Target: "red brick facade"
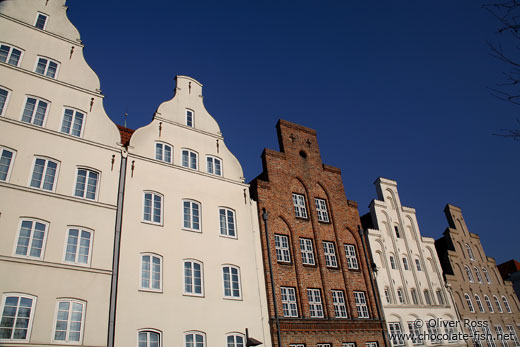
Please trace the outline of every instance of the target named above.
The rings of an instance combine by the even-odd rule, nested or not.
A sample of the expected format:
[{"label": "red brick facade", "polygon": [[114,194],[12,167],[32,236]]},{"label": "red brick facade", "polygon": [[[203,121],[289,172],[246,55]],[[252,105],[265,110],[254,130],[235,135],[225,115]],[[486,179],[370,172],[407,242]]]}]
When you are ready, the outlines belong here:
[{"label": "red brick facade", "polygon": [[[281,152],[265,149],[262,155],[263,171],[251,184],[251,194],[258,202],[264,263],[266,271],[266,281],[273,346],[278,346],[266,240],[265,225],[262,219],[263,208],[268,212],[268,222],[269,240],[282,346],[287,347],[291,344],[303,344],[307,347],[315,347],[319,343],[328,343],[333,347],[341,347],[342,343],[355,342],[357,347],[365,347],[366,342],[377,342],[380,347],[384,346],[382,331],[362,243],[358,231],[360,220],[356,202],[346,199],[340,170],[322,163],[315,130],[281,120],[276,124]],[[292,288],[296,295],[297,314],[293,317],[284,317],[281,287]],[[323,317],[312,317],[307,289],[318,289],[323,310]],[[332,290],[344,292],[347,318],[336,318]],[[364,292],[369,318],[358,318],[354,292]],[[310,240],[315,264],[304,264],[300,244],[302,238]],[[307,218],[296,216],[293,198],[294,193],[304,196]],[[348,269],[345,245],[354,245],[359,269]],[[284,249],[290,253],[283,260],[277,259],[275,240],[276,235],[288,241],[288,247],[279,247],[279,254]],[[318,221],[316,197],[325,201],[329,221]],[[327,267],[323,241],[333,246],[337,265],[330,259]],[[315,315],[321,316],[320,311],[315,309]]]}]

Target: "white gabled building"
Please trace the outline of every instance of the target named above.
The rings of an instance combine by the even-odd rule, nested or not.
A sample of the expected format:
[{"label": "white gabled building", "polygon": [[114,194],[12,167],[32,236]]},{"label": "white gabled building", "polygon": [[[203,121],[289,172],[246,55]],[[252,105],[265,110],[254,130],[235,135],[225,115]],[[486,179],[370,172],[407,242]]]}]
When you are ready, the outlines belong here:
[{"label": "white gabled building", "polygon": [[128,149],[119,271],[115,340],[117,346],[153,346],[229,346],[237,347],[245,345],[245,328],[249,329],[249,335],[263,342],[263,346],[270,346],[265,291],[256,205],[249,195],[249,186],[244,183],[242,167],[225,145],[218,124],[203,106],[202,84],[189,77],[177,75],[174,98],[160,105],[151,123],[135,131],[131,137]]},{"label": "white gabled building", "polygon": [[0,2],[0,194],[0,346],[11,346],[23,344],[32,346],[69,345],[107,346],[107,338],[115,220],[120,163],[120,134],[105,112],[98,78],[85,61],[79,33],[67,18],[65,0],[5,0]]},{"label": "white gabled building", "polygon": [[[378,198],[370,203],[370,213],[362,217],[363,227],[367,229],[370,253],[377,268],[376,278],[381,304],[387,324],[389,333],[427,333],[434,334],[457,333],[461,331],[460,326],[453,329],[446,327],[428,326],[428,322],[433,320],[450,322],[459,325],[459,320],[450,294],[445,285],[442,275],[442,271],[434,244],[434,239],[421,236],[414,209],[401,205],[396,182],[385,178],[378,178],[375,183]],[[440,341],[420,341],[413,339],[390,339],[393,346],[437,345],[441,343],[456,346],[466,346],[466,341],[449,341],[445,335]],[[415,324],[419,319],[423,324]]]}]

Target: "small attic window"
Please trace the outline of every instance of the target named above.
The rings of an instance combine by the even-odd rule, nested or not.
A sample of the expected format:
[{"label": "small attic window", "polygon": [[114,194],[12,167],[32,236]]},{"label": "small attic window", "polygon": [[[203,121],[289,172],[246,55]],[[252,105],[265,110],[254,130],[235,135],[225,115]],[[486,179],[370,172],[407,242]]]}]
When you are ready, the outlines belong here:
[{"label": "small attic window", "polygon": [[300,156],[305,159],[307,158],[307,155],[302,149],[299,153]]},{"label": "small attic window", "polygon": [[36,21],[35,22],[34,26],[39,29],[44,30],[45,28],[48,17],[47,15],[41,13],[37,13]]},{"label": "small attic window", "polygon": [[194,127],[194,112],[192,110],[186,109],[186,125],[190,127]]}]

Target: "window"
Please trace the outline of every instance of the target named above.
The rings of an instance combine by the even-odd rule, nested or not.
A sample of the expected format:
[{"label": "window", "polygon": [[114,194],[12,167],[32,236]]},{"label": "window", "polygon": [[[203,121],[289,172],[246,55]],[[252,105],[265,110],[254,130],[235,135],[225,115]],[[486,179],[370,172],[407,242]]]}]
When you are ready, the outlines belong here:
[{"label": "window", "polygon": [[323,241],[323,245],[325,258],[327,267],[336,267],[338,266],[335,252],[335,247],[333,242]]},{"label": "window", "polygon": [[365,345],[365,347],[378,347],[378,342],[366,342]]},{"label": "window", "polygon": [[41,13],[37,13],[37,15],[36,20],[34,25],[36,28],[44,30],[45,28],[48,17],[47,15]]},{"label": "window", "polygon": [[491,324],[488,322],[487,321],[488,325],[487,326],[483,326],[483,332],[486,336],[486,340],[488,345],[488,347],[496,347],[496,344],[491,332],[490,328]]},{"label": "window", "polygon": [[59,65],[59,63],[48,58],[39,57],[38,60],[35,70],[35,72],[44,76],[52,78],[56,78],[57,73]]},{"label": "window", "polygon": [[305,344],[289,344],[289,347],[306,347]]},{"label": "window", "polygon": [[397,293],[398,299],[400,304],[404,304],[404,301],[403,292],[401,288],[399,288],[398,290],[397,288]]},{"label": "window", "polygon": [[491,279],[488,272],[486,268],[482,268],[482,271],[485,277],[488,284],[489,284],[493,283],[491,281]]},{"label": "window", "polygon": [[0,116],[4,114],[5,105],[7,104],[7,100],[9,95],[9,91],[5,89],[1,88],[0,89]]},{"label": "window", "polygon": [[354,291],[355,302],[358,316],[358,318],[369,318],[368,306],[366,301],[365,292]]},{"label": "window", "polygon": [[90,257],[90,253],[92,234],[90,231],[78,228],[70,228],[68,231],[68,235],[65,256],[65,262],[69,262],[79,264],[89,264]]},{"label": "window", "polygon": [[411,339],[413,345],[422,345],[424,344],[424,340],[422,338],[422,329],[414,323],[416,322],[414,321],[409,321],[407,323],[410,335],[410,339]]},{"label": "window", "polygon": [[489,297],[486,295],[484,295],[484,298],[487,306],[490,313],[494,313],[494,310]]},{"label": "window", "polygon": [[203,294],[203,286],[202,263],[194,260],[188,260],[184,262],[184,294],[188,294],[202,296]]},{"label": "window", "polygon": [[284,317],[298,317],[298,312],[297,305],[296,301],[295,288],[289,287],[281,287],[282,303]]},{"label": "window", "polygon": [[21,222],[15,254],[18,255],[42,259],[45,245],[47,224],[34,220],[22,220]]},{"label": "window", "polygon": [[513,325],[506,325],[506,328],[508,331],[515,347],[520,346],[520,341],[516,333],[515,329]]},{"label": "window", "polygon": [[464,295],[467,302],[468,307],[469,311],[473,313],[474,312],[475,312],[470,296],[467,294]]},{"label": "window", "polygon": [[288,236],[275,234],[275,245],[277,260],[279,262],[289,263],[291,260],[290,256],[289,245]]},{"label": "window", "polygon": [[411,291],[411,295],[412,301],[414,305],[418,305],[419,304],[418,302],[418,298],[416,289],[412,288]]},{"label": "window", "polygon": [[432,345],[437,344],[441,344],[443,340],[439,339],[438,338],[440,333],[439,328],[437,324],[430,324],[428,323],[432,320],[428,321],[426,325],[427,327],[428,335],[429,333],[431,338],[430,340]]},{"label": "window", "polygon": [[183,228],[186,229],[196,231],[200,231],[200,204],[197,202],[189,200],[183,200]]},{"label": "window", "polygon": [[393,346],[404,346],[404,340],[401,334],[402,334],[401,326],[399,322],[390,322],[388,323],[389,327],[390,338]]},{"label": "window", "polygon": [[308,300],[310,313],[310,317],[319,318],[323,317],[324,316],[323,312],[323,308],[321,298],[321,293],[319,289],[307,289]]},{"label": "window", "polygon": [[44,121],[48,110],[49,103],[43,100],[33,97],[27,97],[25,106],[23,111],[22,118],[22,122],[30,123],[39,126],[43,126]]},{"label": "window", "polygon": [[395,234],[397,238],[400,238],[400,235],[398,226],[394,226],[394,228]]},{"label": "window", "polygon": [[503,310],[500,302],[497,296],[493,295],[494,300],[499,312],[502,313],[503,313]]},{"label": "window", "polygon": [[504,332],[501,326],[499,325],[497,325],[493,328],[495,328],[496,336],[497,336],[497,340],[501,341],[502,347],[508,347],[508,343],[504,336]]},{"label": "window", "polygon": [[333,346],[329,343],[319,343],[318,342],[317,347],[331,347]]},{"label": "window", "polygon": [[387,303],[391,303],[391,300],[390,291],[388,287],[385,287],[384,292],[385,298]]},{"label": "window", "polygon": [[68,299],[58,301],[57,306],[56,323],[54,333],[54,341],[75,342],[80,343],[82,338],[84,314],[85,310],[85,303],[77,300]]},{"label": "window", "polygon": [[244,336],[241,334],[229,334],[231,335],[227,335],[226,340],[227,344],[226,347],[243,347],[245,346],[244,341]]},{"label": "window", "polygon": [[185,167],[192,169],[197,170],[198,165],[197,162],[197,153],[190,150],[186,149],[182,150],[182,166]]},{"label": "window", "polygon": [[232,266],[226,265],[228,266],[223,266],[223,273],[224,293],[225,298],[241,298],[240,285],[240,281],[239,268]]},{"label": "window", "polygon": [[144,205],[143,220],[147,222],[158,224],[162,224],[162,196],[156,193],[150,192],[144,192]]},{"label": "window", "polygon": [[220,224],[220,235],[225,236],[232,237],[236,237],[235,218],[235,213],[233,210],[225,208],[220,208],[219,210]]},{"label": "window", "polygon": [[315,265],[315,264],[312,241],[311,239],[300,238],[300,247],[302,258],[302,263],[306,265]]},{"label": "window", "polygon": [[34,307],[37,298],[31,296],[20,294],[4,294],[2,305],[2,311],[0,330],[0,341],[12,341],[27,342],[29,341],[32,324]]},{"label": "window", "polygon": [[0,181],[8,181],[10,174],[11,164],[14,160],[15,152],[11,150],[4,148],[0,147]]},{"label": "window", "polygon": [[185,333],[185,347],[205,347],[205,334],[201,332],[189,332]]},{"label": "window", "polygon": [[467,275],[469,282],[473,283],[474,281],[472,273],[470,269],[466,264],[464,267],[467,274]]},{"label": "window", "polygon": [[158,160],[168,163],[172,163],[172,147],[169,145],[160,142],[156,142],[155,147],[155,159]]},{"label": "window", "polygon": [[161,343],[161,334],[155,331],[139,331],[138,334],[138,347],[160,347]]},{"label": "window", "polygon": [[392,256],[389,257],[390,261],[391,269],[396,269],[395,258]]},{"label": "window", "polygon": [[323,222],[329,222],[329,217],[327,209],[326,202],[324,199],[315,198],[316,208],[318,217],[318,221]]},{"label": "window", "polygon": [[504,296],[502,296],[502,299],[507,312],[510,313],[512,313],[512,311],[508,302],[507,298]]},{"label": "window", "polygon": [[408,262],[406,257],[404,257],[402,258],[404,270],[409,270]]},{"label": "window", "polygon": [[471,260],[475,260],[474,255],[473,253],[470,245],[466,243],[465,245],[468,255],[470,259]]},{"label": "window", "polygon": [[67,108],[66,108],[64,112],[62,123],[61,132],[67,134],[72,135],[77,137],[81,137],[85,116],[83,112]]},{"label": "window", "polygon": [[207,156],[207,173],[212,174],[220,176],[222,175],[222,164],[221,159],[214,157]]},{"label": "window", "polygon": [[194,127],[194,112],[192,110],[188,110],[187,108],[186,113],[186,125],[190,127]]},{"label": "window", "polygon": [[439,304],[440,305],[444,305],[444,298],[441,290],[439,288],[436,292],[437,300]]},{"label": "window", "polygon": [[420,271],[418,272],[422,271],[419,259],[415,259],[415,263],[416,265],[417,271]]},{"label": "window", "polygon": [[162,262],[162,258],[160,256],[151,254],[141,254],[141,289],[156,291],[161,291]]},{"label": "window", "polygon": [[293,193],[292,196],[295,212],[296,217],[303,218],[307,218],[307,214],[306,210],[305,199],[304,195]]},{"label": "window", "polygon": [[58,166],[57,162],[51,160],[40,158],[36,158],[35,161],[32,177],[30,182],[30,186],[35,188],[53,191],[54,187],[55,179]]},{"label": "window", "polygon": [[428,290],[424,290],[424,294],[425,300],[426,305],[432,305],[432,303],[430,295]]},{"label": "window", "polygon": [[332,290],[332,294],[334,310],[336,319],[337,318],[347,318],[347,313],[344,294],[342,290]]},{"label": "window", "polygon": [[342,342],[342,347],[356,347],[356,343],[352,342],[344,342],[343,344]]},{"label": "window", "polygon": [[480,273],[478,269],[479,268],[474,267],[474,271],[477,279],[479,283],[482,283],[482,278]]},{"label": "window", "polygon": [[99,173],[95,171],[88,169],[80,168],[77,172],[76,186],[74,194],[75,196],[91,200],[95,200],[97,193],[97,186],[99,178]]},{"label": "window", "polygon": [[2,62],[7,63],[14,66],[18,66],[22,53],[22,51],[13,47],[4,44],[0,44],[0,62]]},{"label": "window", "polygon": [[475,298],[477,305],[478,308],[480,312],[484,313],[485,312],[481,300],[479,296],[475,294]]},{"label": "window", "polygon": [[344,245],[345,249],[346,259],[347,263],[347,267],[350,269],[359,269],[358,261],[357,259],[355,246],[346,244]]}]

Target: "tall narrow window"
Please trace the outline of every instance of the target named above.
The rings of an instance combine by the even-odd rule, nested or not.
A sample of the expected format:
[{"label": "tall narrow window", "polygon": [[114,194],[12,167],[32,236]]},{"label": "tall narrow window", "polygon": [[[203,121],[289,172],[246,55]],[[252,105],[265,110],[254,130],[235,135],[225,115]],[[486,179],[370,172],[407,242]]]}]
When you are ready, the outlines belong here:
[{"label": "tall narrow window", "polygon": [[514,346],[516,347],[520,346],[520,341],[516,333],[515,329],[513,325],[506,325],[506,328],[508,332],[509,333]]},{"label": "tall narrow window", "polygon": [[230,334],[226,336],[226,347],[243,347],[245,346],[244,341],[244,336],[241,334]]},{"label": "tall narrow window", "polygon": [[394,226],[394,228],[395,234],[397,238],[400,238],[400,234],[398,226]]},{"label": "tall narrow window", "polygon": [[477,267],[474,267],[474,271],[478,282],[481,283],[482,283],[482,278],[480,273]]},{"label": "tall narrow window", "polygon": [[355,246],[346,244],[344,246],[345,250],[347,265],[348,269],[359,269]]},{"label": "tall narrow window", "polygon": [[185,333],[185,347],[204,347],[206,346],[205,341],[205,334],[201,332],[189,332]]},{"label": "tall narrow window", "polygon": [[387,303],[391,303],[391,300],[390,291],[388,287],[387,286],[384,290],[385,298]]},{"label": "tall narrow window", "polygon": [[397,296],[400,304],[404,304],[405,301],[404,300],[403,292],[401,288],[398,288],[397,291]]},{"label": "tall narrow window", "polygon": [[36,20],[34,25],[36,28],[44,30],[45,29],[48,17],[47,15],[41,13],[37,13],[37,15]]},{"label": "tall narrow window", "polygon": [[467,265],[464,266],[469,282],[473,283],[474,281],[472,273],[470,269]]},{"label": "tall narrow window", "polygon": [[233,210],[226,208],[219,208],[220,226],[220,235],[225,236],[236,238],[235,216],[235,212]]},{"label": "tall narrow window", "polygon": [[147,222],[158,224],[162,224],[162,196],[156,193],[150,192],[144,192],[144,207],[143,220]]},{"label": "tall narrow window", "polygon": [[184,261],[184,293],[186,294],[202,296],[203,294],[203,282],[202,267],[202,263],[192,260]]},{"label": "tall narrow window", "polygon": [[478,308],[481,313],[484,313],[485,312],[480,297],[476,294],[475,293],[475,298],[477,305]]},{"label": "tall narrow window", "polygon": [[221,159],[214,157],[208,156],[207,159],[207,171],[209,174],[213,174],[219,176],[223,175],[222,174],[222,164]]},{"label": "tall narrow window", "polygon": [[300,238],[300,247],[302,258],[302,263],[305,265],[315,265],[314,255],[313,250],[312,239]]},{"label": "tall narrow window", "polygon": [[424,289],[424,293],[425,301],[426,305],[432,305],[432,303],[429,291],[426,289],[425,291]]},{"label": "tall narrow window", "polygon": [[161,337],[159,332],[143,330],[144,331],[139,331],[138,336],[138,347],[160,347],[161,345]]},{"label": "tall narrow window", "polygon": [[492,283],[491,280],[490,276],[486,268],[482,268],[482,272],[483,272],[485,277],[488,284],[491,284]]},{"label": "tall narrow window", "polygon": [[355,301],[358,317],[359,318],[369,318],[369,313],[366,299],[365,294],[365,292],[355,291],[354,292]]},{"label": "tall narrow window", "polygon": [[0,181],[8,181],[10,175],[11,167],[11,163],[13,162],[15,153],[14,151],[1,147],[0,148]]},{"label": "tall narrow window", "polygon": [[435,324],[429,324],[430,321],[428,321],[426,325],[427,327],[428,334],[430,335],[431,339],[431,344],[434,345],[440,344],[443,342],[442,341],[439,337],[443,335],[439,335],[440,333],[439,327]]},{"label": "tall narrow window", "polygon": [[345,300],[344,293],[342,290],[332,290],[332,294],[334,310],[336,319],[337,318],[347,318],[347,313]]},{"label": "tall narrow window", "polygon": [[241,298],[240,279],[240,273],[238,268],[234,266],[227,265],[222,267],[223,273],[224,295],[227,298]]},{"label": "tall narrow window", "polygon": [[295,213],[296,217],[303,218],[307,218],[307,214],[306,210],[305,199],[304,195],[293,193],[292,196]]},{"label": "tall narrow window", "polygon": [[65,261],[78,264],[89,264],[90,256],[91,243],[92,233],[87,230],[76,228],[72,228],[68,230],[67,245],[65,255]]},{"label": "tall narrow window", "polygon": [[508,302],[507,298],[504,296],[502,296],[502,299],[507,312],[510,313],[512,313],[512,311]]},{"label": "tall narrow window", "polygon": [[72,135],[77,137],[81,137],[85,118],[85,114],[79,111],[67,108],[66,108],[64,112],[63,120],[62,121],[61,132],[67,134]]},{"label": "tall narrow window", "polygon": [[83,326],[85,307],[85,303],[77,300],[68,299],[58,301],[57,306],[57,311],[54,335],[54,341],[73,342],[81,342],[82,338]]},{"label": "tall narrow window", "polygon": [[414,305],[418,305],[418,297],[416,289],[412,288],[411,291],[411,295],[412,301]]},{"label": "tall narrow window", "polygon": [[183,200],[183,228],[186,229],[196,231],[200,231],[200,204],[197,202],[189,200]]},{"label": "tall narrow window", "polygon": [[501,343],[502,347],[508,347],[508,343],[506,339],[504,337],[504,333],[503,328],[499,325],[495,325],[495,331],[497,336],[497,340],[501,341]]},{"label": "tall narrow window", "polygon": [[327,267],[338,267],[337,260],[335,251],[335,247],[333,242],[323,241],[323,245],[325,258]]},{"label": "tall narrow window", "polygon": [[281,287],[282,304],[283,312],[284,317],[298,317],[298,312],[296,299],[295,288],[291,287]]},{"label": "tall narrow window", "polygon": [[417,271],[422,271],[421,264],[420,266],[420,261],[419,259],[415,259],[415,260]]},{"label": "tall narrow window", "polygon": [[33,97],[27,97],[22,116],[22,122],[30,123],[39,126],[43,126],[44,121],[49,107],[49,103],[43,100]]},{"label": "tall narrow window", "polygon": [[40,158],[36,158],[35,161],[33,172],[30,184],[31,187],[46,190],[53,191],[58,166],[57,162],[51,160]]},{"label": "tall narrow window", "polygon": [[291,262],[289,246],[289,241],[288,236],[284,235],[275,234],[275,247],[277,259],[278,262],[287,263]]},{"label": "tall narrow window", "polygon": [[34,220],[22,220],[20,227],[15,254],[18,255],[42,259],[44,251],[47,229],[47,225],[41,222]]},{"label": "tall narrow window", "polygon": [[471,260],[475,260],[474,255],[473,253],[470,245],[466,243],[465,245],[468,255],[470,259]]},{"label": "tall narrow window", "polygon": [[197,157],[197,153],[190,150],[186,149],[182,150],[182,166],[185,167],[192,169],[197,170],[198,165],[197,162],[198,162]]},{"label": "tall narrow window", "polygon": [[161,285],[162,279],[162,258],[159,256],[151,254],[141,254],[141,289],[156,291],[160,291],[162,287]]},{"label": "tall narrow window", "polygon": [[493,336],[492,335],[489,322],[487,322],[489,325],[483,327],[483,332],[486,336],[486,340],[488,345],[488,347],[496,347],[496,344]]},{"label": "tall narrow window", "polygon": [[80,168],[77,172],[76,186],[74,196],[79,197],[91,200],[96,200],[98,182],[99,178],[99,173],[93,170]]},{"label": "tall narrow window", "polygon": [[402,334],[401,326],[399,322],[390,322],[388,323],[390,336],[392,337],[391,341],[393,346],[404,346],[405,344],[401,334]]},{"label": "tall narrow window", "polygon": [[490,313],[494,313],[494,309],[491,302],[489,297],[486,295],[484,295],[484,298],[487,306]]},{"label": "tall narrow window", "polygon": [[323,222],[329,222],[329,216],[327,208],[326,201],[323,199],[315,198],[316,209],[317,211],[318,221]]},{"label": "tall narrow window", "polygon": [[418,345],[423,345],[424,343],[422,338],[423,336],[421,327],[417,326],[417,324],[415,324],[415,321],[409,321],[407,323],[410,334],[410,338],[412,341],[413,346]]},{"label": "tall narrow window", "polygon": [[408,262],[406,257],[404,257],[402,258],[404,270],[409,270]]},{"label": "tall narrow window", "polygon": [[323,311],[323,307],[321,299],[321,293],[319,289],[307,289],[308,300],[310,313],[310,317],[316,318],[320,318],[324,316]]},{"label": "tall narrow window", "polygon": [[160,142],[156,142],[155,147],[155,159],[158,160],[168,163],[172,163],[172,147],[169,145]]},{"label": "tall narrow window", "polygon": [[27,342],[29,341],[33,318],[34,305],[36,301],[36,298],[31,296],[12,293],[14,294],[4,294],[2,304],[0,331],[0,341],[9,342],[7,341]]},{"label": "tall narrow window", "polygon": [[464,295],[466,300],[469,311],[473,313],[474,312],[475,312],[471,298],[468,294],[466,294]]},{"label": "tall narrow window", "polygon": [[391,267],[391,269],[396,269],[396,265],[394,256],[391,255],[389,258]]},{"label": "tall narrow window", "polygon": [[0,89],[0,116],[4,115],[4,112],[6,108],[5,105],[7,104],[7,100],[9,95],[9,91],[5,89],[1,88]]},{"label": "tall narrow window", "polygon": [[22,52],[19,50],[15,48],[5,44],[0,44],[0,62],[8,63],[9,64],[14,66],[18,66],[21,56]]},{"label": "tall narrow window", "polygon": [[47,77],[54,78],[56,77],[58,71],[59,63],[55,61],[48,58],[39,57],[38,60],[35,71],[37,73],[43,75]]},{"label": "tall narrow window", "polygon": [[497,296],[495,295],[493,295],[494,300],[498,310],[501,313],[503,313],[503,310],[500,302]]},{"label": "tall narrow window", "polygon": [[190,127],[194,127],[194,112],[192,110],[188,110],[187,108],[186,113],[186,125]]},{"label": "tall narrow window", "polygon": [[440,305],[444,305],[444,298],[441,290],[439,288],[436,292],[437,300],[439,304]]}]

